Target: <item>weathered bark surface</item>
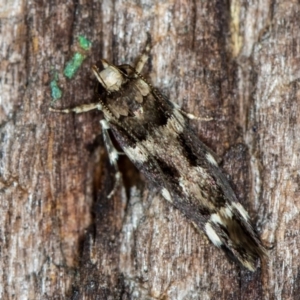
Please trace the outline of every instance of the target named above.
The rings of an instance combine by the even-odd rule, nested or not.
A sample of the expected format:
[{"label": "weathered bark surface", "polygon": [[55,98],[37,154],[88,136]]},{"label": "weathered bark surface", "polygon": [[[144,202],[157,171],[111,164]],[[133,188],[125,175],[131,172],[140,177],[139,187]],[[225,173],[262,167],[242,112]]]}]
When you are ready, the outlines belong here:
[{"label": "weathered bark surface", "polygon": [[[299,276],[300,178],[299,142],[300,122],[300,48],[299,1],[289,1],[194,1],[28,1],[12,0],[0,5],[1,38],[0,67],[0,201],[1,254],[0,259],[0,299],[88,299],[298,299],[300,292]],[[63,98],[55,103],[55,107],[68,107],[91,102],[94,82],[89,66],[103,56],[114,63],[132,63],[143,49],[149,31],[152,40],[151,60],[146,68],[153,83],[187,111],[202,116],[213,116],[213,121],[192,123],[199,135],[224,161],[224,167],[231,176],[240,199],[256,222],[266,245],[273,246],[268,260],[253,274],[225,260],[223,253],[211,245],[181,214],[162,199],[140,179],[135,181],[134,169],[124,158],[121,162],[125,177],[132,179],[110,201],[106,197],[113,185],[113,169],[109,166],[102,142],[97,137],[100,132],[99,111],[80,115],[60,115],[49,112],[51,71],[56,70],[59,74],[59,84],[64,92]],[[66,80],[62,74],[63,67],[75,51],[79,34],[86,35],[93,43],[93,47],[74,79]]]}]

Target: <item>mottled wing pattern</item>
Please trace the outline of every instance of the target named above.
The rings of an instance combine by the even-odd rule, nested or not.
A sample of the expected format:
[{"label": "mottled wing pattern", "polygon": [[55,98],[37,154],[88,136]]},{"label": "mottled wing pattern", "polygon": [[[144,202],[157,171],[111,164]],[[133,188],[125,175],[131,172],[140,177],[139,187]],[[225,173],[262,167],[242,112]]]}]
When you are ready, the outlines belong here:
[{"label": "mottled wing pattern", "polygon": [[[106,92],[99,96],[99,102],[84,105],[70,109],[59,110],[55,109],[50,110],[66,113],[74,112],[80,113],[96,109],[103,111],[104,118],[101,122],[104,138],[109,157],[116,170],[116,183],[120,178],[120,173],[117,166],[118,152],[114,147],[109,138],[108,130],[112,130],[115,137],[129,158],[146,177],[160,188],[162,196],[176,207],[192,221],[198,228],[203,230],[212,243],[225,251],[228,256],[250,270],[254,270],[257,259],[266,255],[266,251],[252,226],[248,215],[243,207],[237,200],[233,191],[218,165],[211,150],[201,142],[188,125],[187,121],[175,104],[166,99],[160,92],[151,86],[136,70],[140,71],[147,58],[147,54],[143,54],[135,69],[127,65],[117,67],[101,59],[102,67],[93,66],[94,74]],[[113,196],[113,190],[108,197]]]},{"label": "mottled wing pattern", "polygon": [[180,112],[168,102],[164,98],[160,93],[140,77],[128,79],[118,92],[108,96],[107,105],[114,115],[117,121],[110,120],[111,128],[116,138],[127,155],[136,166],[152,182],[159,186],[164,197],[182,212],[199,228],[203,230],[214,245],[223,249],[230,258],[237,261],[249,269],[254,271],[256,259],[265,254],[265,250],[251,224],[247,213],[240,203],[238,203],[235,195],[226,178],[221,171],[211,152],[198,138],[189,127],[186,120]]}]

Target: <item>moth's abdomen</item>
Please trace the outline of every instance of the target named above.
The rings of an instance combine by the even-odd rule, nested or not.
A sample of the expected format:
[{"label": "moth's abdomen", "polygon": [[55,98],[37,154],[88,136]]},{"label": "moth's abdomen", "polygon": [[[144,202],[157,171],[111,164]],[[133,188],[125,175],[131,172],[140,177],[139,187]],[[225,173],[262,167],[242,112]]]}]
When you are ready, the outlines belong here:
[{"label": "moth's abdomen", "polygon": [[235,202],[231,203],[227,203],[225,207],[221,208],[217,212],[212,214],[204,226],[204,231],[213,244],[224,251],[229,258],[236,261],[248,269],[252,271],[256,270],[255,264],[258,259],[266,256],[266,252],[251,224],[247,213],[240,203]]}]

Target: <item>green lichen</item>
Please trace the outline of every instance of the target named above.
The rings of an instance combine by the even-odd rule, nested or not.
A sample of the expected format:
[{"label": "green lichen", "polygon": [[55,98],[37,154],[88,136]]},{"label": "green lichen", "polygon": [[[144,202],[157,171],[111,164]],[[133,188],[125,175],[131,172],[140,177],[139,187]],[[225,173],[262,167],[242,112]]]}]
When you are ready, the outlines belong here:
[{"label": "green lichen", "polygon": [[57,83],[57,80],[55,79],[51,81],[50,84],[51,91],[51,95],[54,101],[55,100],[60,99],[62,96],[62,92]]},{"label": "green lichen", "polygon": [[71,79],[73,77],[85,58],[86,57],[82,54],[78,52],[76,52],[73,56],[72,58],[67,64],[64,70],[64,74],[67,78]]},{"label": "green lichen", "polygon": [[81,48],[85,50],[89,50],[90,49],[92,45],[91,41],[88,40],[85,36],[81,35],[78,38],[79,44]]}]

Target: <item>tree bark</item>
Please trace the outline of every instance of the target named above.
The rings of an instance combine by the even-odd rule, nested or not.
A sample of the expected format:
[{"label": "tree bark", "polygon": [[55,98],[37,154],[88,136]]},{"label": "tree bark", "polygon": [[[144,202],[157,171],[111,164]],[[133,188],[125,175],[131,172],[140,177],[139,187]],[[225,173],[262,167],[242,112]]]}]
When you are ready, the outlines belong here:
[{"label": "tree bark", "polygon": [[[5,2],[0,8],[1,36],[0,69],[0,206],[1,249],[0,264],[0,299],[297,299],[300,292],[299,275],[300,180],[299,139],[297,134],[300,130],[300,52],[299,3],[295,1],[196,1],[26,1],[15,0]],[[185,217],[157,194],[155,188],[145,182],[126,158],[120,160],[124,182],[112,199],[106,198],[114,184],[114,169],[110,166],[100,135],[100,111],[78,115],[61,115],[49,111],[50,105],[60,108],[93,102],[95,80],[89,67],[102,57],[116,64],[132,64],[145,47],[148,33],[151,38],[150,60],[146,65],[145,74],[154,85],[186,111],[202,117],[210,116],[214,120],[206,122],[192,121],[191,125],[203,141],[223,159],[223,167],[230,176],[241,203],[246,207],[255,223],[265,245],[271,249],[269,259],[262,262],[256,272],[251,273],[226,260],[223,253],[210,244],[204,235],[196,231]],[[63,75],[64,66],[78,49],[78,35],[83,35],[92,41],[92,49],[85,52],[86,58],[74,78],[70,80]],[[64,96],[54,103],[51,99],[50,84],[55,76]]]}]

